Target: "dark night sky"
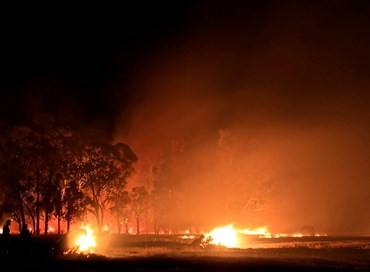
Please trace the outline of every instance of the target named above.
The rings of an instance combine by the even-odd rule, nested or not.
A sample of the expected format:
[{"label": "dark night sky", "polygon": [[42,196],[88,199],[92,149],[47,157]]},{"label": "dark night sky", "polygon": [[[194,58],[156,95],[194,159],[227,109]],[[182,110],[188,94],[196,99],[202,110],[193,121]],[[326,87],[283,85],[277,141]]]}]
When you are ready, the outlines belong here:
[{"label": "dark night sky", "polygon": [[[318,87],[345,84],[355,79],[367,83],[369,54],[367,48],[369,44],[368,26],[369,22],[369,4],[365,1],[277,1],[222,1],[134,1],[123,4],[92,4],[81,6],[49,4],[17,5],[6,4],[1,6],[1,73],[2,109],[13,114],[16,107],[18,112],[34,110],[36,99],[47,110],[64,114],[78,107],[81,120],[108,120],[107,128],[113,128],[115,117],[126,107],[134,93],[142,90],[133,90],[132,83],[145,68],[150,70],[148,74],[158,69],[159,59],[167,57],[181,46],[188,63],[200,61],[199,54],[209,53],[204,59],[215,65],[232,67],[227,74],[218,75],[222,85],[239,84],[245,72],[250,75],[249,83],[262,82],[277,86],[285,85],[284,95],[295,102],[304,96],[305,103],[315,99],[316,91],[307,86]],[[72,120],[76,121],[74,112]]]},{"label": "dark night sky", "polygon": [[[220,130],[231,132],[240,149],[235,157],[240,163],[240,172],[230,182],[230,187],[242,191],[265,175],[279,185],[280,191],[271,198],[275,211],[248,218],[257,223],[270,222],[271,227],[286,229],[311,223],[321,230],[337,232],[362,231],[370,229],[369,201],[370,129],[370,2],[365,0],[351,1],[257,1],[137,1],[113,5],[91,4],[84,6],[62,5],[22,6],[4,5],[0,6],[1,30],[1,71],[0,80],[2,117],[11,120],[27,118],[38,110],[50,112],[68,124],[76,126],[94,126],[114,134],[115,139],[127,142],[139,156],[141,161],[159,160],[172,140],[184,140],[189,147],[183,164],[175,172],[179,186],[184,183],[208,186],[219,169],[210,167],[210,163],[216,163],[213,154]],[[193,197],[194,205],[201,207],[194,216],[202,217],[216,207],[217,192],[206,199],[200,190],[199,197]],[[248,220],[240,214],[239,223]],[[241,190],[236,184],[245,184]]]},{"label": "dark night sky", "polygon": [[127,90],[127,84],[130,80],[132,69],[138,59],[142,59],[158,47],[180,36],[187,15],[192,7],[191,0],[186,4],[165,2],[135,1],[127,1],[121,4],[104,4],[100,3],[83,5],[53,4],[3,4],[0,8],[1,30],[1,71],[0,86],[2,93],[1,105],[3,113],[14,118],[29,116],[29,112],[38,109],[58,115],[64,115],[68,123],[91,122],[105,123],[102,128],[111,130],[116,115],[123,109],[130,97]]},{"label": "dark night sky", "polygon": [[[309,101],[316,98],[305,87],[311,85],[315,87],[336,84],[344,84],[353,79],[366,83],[369,71],[368,62],[369,58],[368,45],[369,4],[364,1],[259,1],[136,1],[123,4],[91,4],[82,6],[49,4],[17,5],[3,4],[1,8],[1,73],[2,109],[14,114],[14,108],[32,108],[36,98],[49,110],[58,112],[62,108],[80,108],[81,120],[110,119],[109,129],[114,125],[113,119],[127,104],[133,93],[132,80],[144,68],[154,70],[158,69],[158,59],[165,57],[180,47],[190,60],[201,61],[198,57],[202,49],[211,56],[203,61],[213,61],[213,65],[233,66],[232,71],[227,75],[222,71],[222,84],[238,84],[246,71],[251,77],[250,84],[263,81],[267,84],[285,86],[287,99],[299,100],[303,95]],[[301,68],[305,62],[306,69]],[[74,120],[77,114],[72,114]]]}]

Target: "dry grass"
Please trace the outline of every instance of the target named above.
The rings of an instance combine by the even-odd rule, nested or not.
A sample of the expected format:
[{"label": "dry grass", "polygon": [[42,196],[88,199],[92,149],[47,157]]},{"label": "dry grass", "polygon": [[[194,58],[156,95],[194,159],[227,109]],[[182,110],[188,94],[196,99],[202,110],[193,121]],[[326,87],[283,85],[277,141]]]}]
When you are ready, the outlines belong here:
[{"label": "dry grass", "polygon": [[64,272],[69,271],[73,272],[89,271],[94,272],[109,271],[113,272],[124,271],[135,271],[139,272],[156,271],[175,271],[179,272],[200,271],[288,271],[360,271],[370,271],[370,237],[362,239],[319,238],[311,239],[300,239],[258,240],[249,248],[243,249],[233,249],[217,246],[211,246],[204,248],[191,245],[191,241],[180,240],[176,237],[152,237],[113,236],[100,238],[106,242],[104,247],[99,245],[96,253],[88,257],[84,256],[71,256],[64,258],[56,258],[49,255],[50,246],[54,244],[57,237],[49,237],[35,241],[32,247],[34,251],[32,257],[20,263],[18,256],[12,261],[7,264],[12,270],[16,269],[32,271],[34,269],[40,272],[45,271]]}]

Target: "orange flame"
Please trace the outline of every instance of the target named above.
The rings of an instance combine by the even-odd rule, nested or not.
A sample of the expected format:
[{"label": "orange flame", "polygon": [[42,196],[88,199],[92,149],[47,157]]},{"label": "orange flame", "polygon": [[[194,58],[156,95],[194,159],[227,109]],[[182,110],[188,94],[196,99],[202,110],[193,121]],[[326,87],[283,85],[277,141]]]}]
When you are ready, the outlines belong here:
[{"label": "orange flame", "polygon": [[205,238],[211,237],[212,239],[210,243],[218,245],[221,245],[232,248],[238,246],[237,234],[237,230],[233,229],[233,224],[230,224],[230,225],[213,229],[210,233],[205,234]]},{"label": "orange flame", "polygon": [[[204,234],[204,241],[210,244],[213,244],[230,248],[245,248],[250,245],[248,245],[248,239],[244,239],[248,236],[256,236],[259,238],[269,238],[292,237],[303,237],[304,235],[299,233],[289,234],[285,234],[281,233],[277,234],[273,234],[269,232],[267,227],[263,226],[253,229],[234,229],[233,223],[223,227],[218,227],[212,230],[211,232]],[[317,234],[314,236],[326,236],[326,234]]]},{"label": "orange flame", "polygon": [[93,252],[93,248],[97,247],[96,246],[95,238],[93,235],[93,230],[88,227],[84,227],[86,234],[84,235],[80,235],[77,242],[79,246],[80,251],[83,252]]},{"label": "orange flame", "polygon": [[89,226],[84,226],[72,236],[74,237],[71,243],[72,243],[71,248],[67,251],[63,253],[66,254],[73,252],[78,253],[93,253],[96,246],[95,238],[93,234],[93,230],[88,227]]}]

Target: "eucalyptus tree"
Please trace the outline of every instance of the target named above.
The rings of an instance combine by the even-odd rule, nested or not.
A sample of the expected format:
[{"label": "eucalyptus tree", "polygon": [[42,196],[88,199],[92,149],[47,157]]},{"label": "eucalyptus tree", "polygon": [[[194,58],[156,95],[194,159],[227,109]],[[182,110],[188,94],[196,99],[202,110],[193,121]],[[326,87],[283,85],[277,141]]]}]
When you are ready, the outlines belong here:
[{"label": "eucalyptus tree", "polygon": [[[35,147],[37,140],[37,135],[28,125],[13,125],[11,126],[3,123],[1,127],[1,155],[1,176],[3,191],[6,197],[3,204],[6,206],[7,212],[11,214],[17,223],[21,224],[25,224],[26,220],[26,212],[34,209],[36,203],[36,199],[32,193],[35,188],[35,166],[40,162],[39,158],[34,155]],[[32,213],[30,214],[34,216],[36,214]]]},{"label": "eucalyptus tree", "polygon": [[[155,233],[159,233],[161,229],[166,233],[172,231],[177,227],[176,224],[179,218],[180,209],[179,208],[179,197],[180,193],[179,186],[179,179],[174,169],[179,166],[175,165],[178,154],[171,152],[164,158],[151,165],[151,174],[152,186],[151,197],[153,213],[154,227]],[[183,213],[181,217],[185,217]]]},{"label": "eucalyptus tree", "polygon": [[56,181],[56,191],[54,192],[53,201],[54,206],[53,215],[57,219],[58,233],[60,233],[61,223],[62,220],[66,222],[67,228],[67,232],[69,232],[71,224],[83,219],[87,211],[85,194],[82,189],[84,182],[84,178],[85,174],[82,165],[83,163],[81,158],[82,142],[79,135],[76,131],[69,131],[68,136],[63,138],[62,146],[59,150],[60,156],[59,165],[60,163],[59,173],[60,177]]},{"label": "eucalyptus tree", "polygon": [[128,179],[134,172],[133,164],[137,161],[137,157],[128,145],[121,143],[112,144],[106,139],[102,140],[94,134],[86,135],[65,128],[56,124],[53,119],[46,116],[39,116],[28,124],[10,125],[0,122],[0,183],[3,188],[0,193],[1,213],[12,215],[19,224],[25,224],[27,220],[32,220],[33,227],[37,236],[39,234],[41,218],[44,222],[45,235],[49,229],[48,222],[52,215],[58,219],[58,234],[60,230],[60,220],[66,220],[68,231],[71,222],[81,218],[88,210],[96,216],[99,231],[103,225],[105,212],[112,207],[122,210],[118,205],[127,205],[124,192]]},{"label": "eucalyptus tree", "polygon": [[149,193],[144,186],[137,186],[139,187],[134,187],[131,192],[131,208],[136,220],[136,227],[137,231],[136,234],[139,235],[140,233],[140,224],[141,216],[145,211],[149,209],[150,205],[150,195]]},{"label": "eucalyptus tree", "polygon": [[122,191],[126,185],[130,176],[134,173],[133,163],[137,161],[137,157],[128,145],[121,143],[112,144],[106,141],[98,141],[89,137],[84,139],[81,150],[80,165],[82,176],[80,180],[83,190],[86,195],[88,211],[95,216],[98,230],[101,231],[104,223],[105,212],[111,208],[112,200],[117,193]]},{"label": "eucalyptus tree", "polygon": [[1,125],[1,141],[0,172],[3,191],[6,198],[3,202],[3,206],[21,226],[31,219],[34,231],[35,229],[35,235],[39,235],[40,225],[40,219],[42,218],[45,224],[44,229],[46,234],[48,229],[48,222],[55,209],[55,201],[58,197],[59,187],[60,181],[63,181],[67,170],[65,166],[64,159],[65,146],[66,140],[71,134],[68,130],[56,125],[51,118],[38,116],[38,118],[27,124],[8,125],[4,124]]},{"label": "eucalyptus tree", "polygon": [[113,191],[111,196],[109,200],[111,204],[110,209],[111,213],[112,213],[116,220],[117,228],[119,234],[121,234],[121,227],[123,223],[125,226],[125,233],[128,234],[128,223],[131,212],[129,208],[130,201],[130,197],[129,192],[125,190],[125,187],[118,187]]},{"label": "eucalyptus tree", "polygon": [[73,180],[69,182],[65,182],[62,191],[60,201],[61,209],[57,210],[60,211],[58,222],[62,219],[67,222],[67,232],[69,232],[71,224],[81,219],[85,216],[87,211],[86,206],[86,199],[84,194],[80,188],[79,189],[79,184],[77,180]]}]

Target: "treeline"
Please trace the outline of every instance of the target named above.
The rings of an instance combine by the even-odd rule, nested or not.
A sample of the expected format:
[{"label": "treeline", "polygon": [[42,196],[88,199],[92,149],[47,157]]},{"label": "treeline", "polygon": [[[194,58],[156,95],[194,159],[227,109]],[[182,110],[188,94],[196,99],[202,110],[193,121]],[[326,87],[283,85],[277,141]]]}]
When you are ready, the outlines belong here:
[{"label": "treeline", "polygon": [[[19,230],[25,224],[31,225],[35,236],[39,235],[41,230],[47,235],[50,220],[57,222],[57,234],[61,233],[61,227],[69,231],[72,223],[84,221],[88,214],[95,216],[97,230],[102,231],[108,218],[114,232],[129,232],[129,225],[134,224],[138,235],[142,229],[156,233],[177,233],[184,230],[198,231],[211,220],[215,222],[228,222],[248,212],[255,214],[268,208],[268,196],[276,188],[269,175],[270,170],[266,167],[259,167],[234,144],[232,136],[220,129],[218,142],[212,148],[210,154],[202,154],[201,158],[206,158],[204,164],[198,159],[189,163],[189,158],[194,158],[197,153],[182,140],[172,143],[168,152],[156,161],[146,162],[145,158],[139,159],[127,143],[117,142],[96,130],[70,128],[57,124],[50,116],[42,116],[31,122],[12,124],[0,121],[0,223],[10,217],[19,224]],[[199,178],[189,183],[189,177],[198,176],[202,166],[207,165],[209,185]],[[207,204],[207,208],[199,211],[196,207]],[[213,188],[210,193],[207,188]],[[212,173],[209,169],[216,169]]]},{"label": "treeline", "polygon": [[95,132],[87,130],[80,131],[56,125],[52,118],[45,116],[26,124],[11,124],[0,121],[0,223],[7,217],[11,217],[18,223],[20,228],[25,224],[31,222],[35,235],[39,235],[42,221],[45,235],[49,228],[49,220],[55,219],[58,226],[57,232],[61,233],[61,221],[66,222],[68,232],[72,223],[82,219],[88,212],[95,216],[98,230],[102,230],[107,210],[115,216],[119,233],[123,221],[126,225],[126,232],[129,215],[133,213],[138,219],[148,202],[149,194],[144,187],[135,187],[129,193],[127,186],[129,178],[135,173],[134,163],[139,159],[126,143],[112,143],[111,139],[103,137]]}]

